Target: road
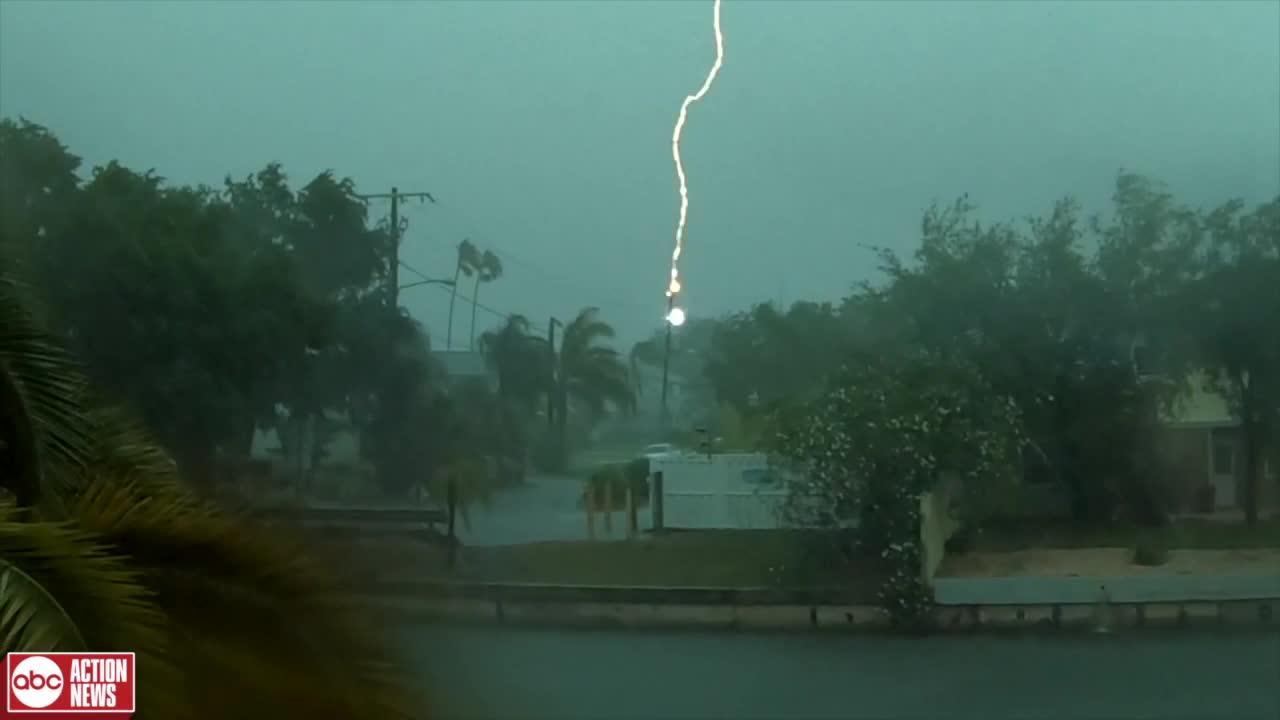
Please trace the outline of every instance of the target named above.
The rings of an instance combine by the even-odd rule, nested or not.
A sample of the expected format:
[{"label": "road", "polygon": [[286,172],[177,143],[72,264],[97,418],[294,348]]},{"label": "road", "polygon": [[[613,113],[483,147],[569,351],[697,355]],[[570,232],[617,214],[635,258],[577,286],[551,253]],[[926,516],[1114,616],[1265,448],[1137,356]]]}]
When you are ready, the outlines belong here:
[{"label": "road", "polygon": [[[578,506],[584,484],[581,477],[542,475],[532,475],[524,485],[496,493],[487,507],[479,506],[469,509],[469,524],[458,527],[459,538],[468,546],[488,546],[550,541],[585,540],[589,538],[584,511]],[[602,522],[597,529],[597,540],[625,540],[625,530],[621,513],[616,513],[612,535],[605,535]],[[649,520],[647,510],[641,512],[641,525],[646,527]]]},{"label": "road", "polygon": [[924,638],[802,634],[787,635],[426,628],[401,636],[411,647],[412,660],[440,720],[573,720],[757,720],[819,720],[972,718],[976,720],[1141,720],[1275,720],[1280,717],[1280,634],[1130,634],[1075,636],[939,636]]}]

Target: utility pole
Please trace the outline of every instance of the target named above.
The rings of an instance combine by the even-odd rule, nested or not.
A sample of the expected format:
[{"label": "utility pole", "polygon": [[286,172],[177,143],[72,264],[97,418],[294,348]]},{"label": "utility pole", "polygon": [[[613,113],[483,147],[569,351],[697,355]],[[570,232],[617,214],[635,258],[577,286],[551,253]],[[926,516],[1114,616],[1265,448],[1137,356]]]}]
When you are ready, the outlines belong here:
[{"label": "utility pole", "polygon": [[548,371],[547,402],[547,422],[549,431],[554,431],[554,397],[557,393],[555,391],[555,362],[556,358],[554,341],[555,337],[555,328],[559,321],[552,316],[548,323]]},{"label": "utility pole", "polygon": [[389,274],[387,288],[388,306],[393,309],[398,308],[399,274],[399,250],[401,231],[399,212],[399,202],[403,199],[416,199],[429,201],[434,204],[434,197],[428,192],[418,192],[400,193],[396,187],[392,187],[390,193],[381,193],[361,195],[356,196],[367,202],[372,199],[390,199],[390,207],[391,258],[389,264]]},{"label": "utility pole", "polygon": [[664,433],[669,431],[670,419],[668,407],[668,380],[673,324],[669,319],[675,303],[675,294],[668,294],[667,318],[665,332],[661,392],[661,403],[660,420]]}]

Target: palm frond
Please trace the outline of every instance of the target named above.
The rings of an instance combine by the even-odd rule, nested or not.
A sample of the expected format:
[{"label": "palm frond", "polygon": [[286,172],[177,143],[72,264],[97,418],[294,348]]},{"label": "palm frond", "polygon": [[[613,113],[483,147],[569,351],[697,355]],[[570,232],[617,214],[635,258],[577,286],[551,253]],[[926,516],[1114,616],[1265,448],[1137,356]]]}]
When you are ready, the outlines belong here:
[{"label": "palm frond", "polygon": [[110,553],[93,534],[65,523],[23,521],[16,507],[0,509],[0,643],[4,652],[66,650],[135,651],[141,675],[147,678],[147,690],[138,696],[150,716],[173,718],[193,718],[192,709],[182,691],[180,677],[168,654],[167,618],[153,602],[125,559]]},{"label": "palm frond", "polygon": [[285,715],[314,718],[409,718],[409,704],[384,651],[378,628],[362,619],[368,615],[349,603],[337,579],[308,557],[301,543],[222,513],[177,489],[157,492],[128,479],[98,482],[86,490],[72,510],[76,518],[129,556],[161,608],[168,614],[190,694],[211,716],[252,718]]},{"label": "palm frond", "polygon": [[11,277],[0,275],[0,376],[1,429],[5,430],[5,451],[11,467],[0,481],[12,491],[22,505],[32,505],[49,494],[45,470],[51,462],[82,467],[87,459],[92,427],[83,409],[87,383],[77,363],[39,324],[27,305],[25,288]]}]

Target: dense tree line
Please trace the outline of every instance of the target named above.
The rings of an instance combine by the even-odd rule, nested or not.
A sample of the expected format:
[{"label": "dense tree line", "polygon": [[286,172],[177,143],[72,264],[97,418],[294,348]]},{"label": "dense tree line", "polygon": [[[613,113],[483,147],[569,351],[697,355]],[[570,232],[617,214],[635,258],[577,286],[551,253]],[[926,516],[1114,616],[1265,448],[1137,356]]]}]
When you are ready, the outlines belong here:
[{"label": "dense tree line", "polygon": [[[152,171],[137,172],[113,161],[80,178],[81,162],[48,129],[26,121],[0,120],[0,250],[5,275],[25,282],[48,325],[80,358],[104,401],[138,414],[193,481],[209,484],[226,459],[246,457],[256,429],[277,428],[288,453],[311,452],[298,468],[322,459],[335,416],[349,420],[381,486],[389,493],[465,476],[479,487],[495,466],[520,474],[532,445],[553,465],[563,462],[570,414],[585,421],[610,409],[629,409],[632,400],[624,363],[607,344],[614,331],[590,308],[565,326],[563,340],[553,352],[519,315],[477,338],[473,307],[469,346],[481,349],[500,380],[496,394],[479,382],[455,386],[431,353],[427,330],[388,300],[394,236],[387,224],[373,221],[352,180],[325,171],[297,189],[278,163],[243,178],[227,177],[220,188],[174,186]],[[455,277],[472,277],[471,296],[503,273],[497,255],[462,242]],[[549,396],[558,413],[557,432],[537,434],[535,417]],[[321,440],[308,445],[299,440],[308,427]]]},{"label": "dense tree line", "polygon": [[[967,198],[928,210],[922,220],[919,248],[909,260],[882,251],[883,280],[859,285],[840,304],[797,303],[783,310],[767,302],[721,319],[693,323],[675,332],[672,370],[704,380],[711,403],[757,419],[755,443],[769,443],[779,428],[764,421],[831,392],[830,380],[845,366],[880,367],[886,358],[912,358],[924,351],[935,362],[976,369],[987,391],[1010,399],[1018,409],[1026,439],[1019,472],[1047,474],[1070,489],[1073,514],[1080,520],[1107,521],[1122,512],[1142,521],[1159,521],[1166,509],[1158,476],[1162,468],[1156,440],[1157,413],[1203,383],[1224,396],[1241,424],[1245,477],[1243,503],[1249,521],[1255,520],[1263,460],[1280,442],[1280,198],[1250,209],[1237,199],[1205,211],[1179,204],[1161,184],[1129,172],[1118,176],[1110,214],[1086,218],[1074,200],[1061,200],[1045,215],[1020,223],[982,224]],[[635,346],[632,362],[661,364],[661,336]]]}]

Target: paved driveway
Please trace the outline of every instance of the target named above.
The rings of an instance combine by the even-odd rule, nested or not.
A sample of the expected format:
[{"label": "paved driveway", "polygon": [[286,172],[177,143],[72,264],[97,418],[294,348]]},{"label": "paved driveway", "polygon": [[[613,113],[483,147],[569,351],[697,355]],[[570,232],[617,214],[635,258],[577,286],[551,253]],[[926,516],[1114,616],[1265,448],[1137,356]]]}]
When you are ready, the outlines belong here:
[{"label": "paved driveway", "polygon": [[[536,475],[529,477],[525,485],[498,493],[488,507],[476,506],[469,511],[470,528],[464,522],[457,530],[465,545],[486,546],[588,539],[585,513],[578,505],[584,481],[579,477]],[[614,513],[613,535],[605,535],[602,520],[597,517],[597,540],[625,539],[625,518],[623,512]],[[647,527],[650,522],[647,510],[641,510],[640,527]]]}]

